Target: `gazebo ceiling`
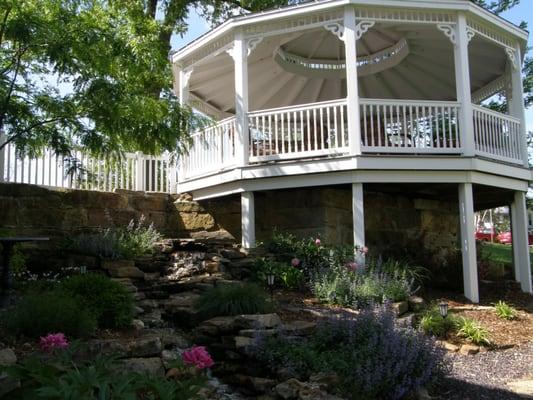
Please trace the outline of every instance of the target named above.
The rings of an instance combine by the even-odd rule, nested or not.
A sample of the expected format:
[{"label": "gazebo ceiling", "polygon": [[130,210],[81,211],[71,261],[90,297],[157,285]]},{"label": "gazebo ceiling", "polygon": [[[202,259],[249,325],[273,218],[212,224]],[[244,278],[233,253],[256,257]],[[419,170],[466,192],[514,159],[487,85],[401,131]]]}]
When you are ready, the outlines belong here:
[{"label": "gazebo ceiling", "polygon": [[[451,42],[435,26],[411,25],[377,24],[357,41],[359,96],[367,98],[382,98],[432,100],[456,100],[455,80],[454,52]],[[323,28],[265,38],[251,53],[248,60],[249,109],[254,110],[317,102],[346,97],[345,63],[344,44],[338,37]],[[202,101],[226,113],[234,113],[234,61],[227,53],[222,53],[196,66],[190,79],[190,90],[197,101]],[[504,74],[507,61],[506,55],[501,47],[476,36],[470,43],[469,48],[472,93]]]}]

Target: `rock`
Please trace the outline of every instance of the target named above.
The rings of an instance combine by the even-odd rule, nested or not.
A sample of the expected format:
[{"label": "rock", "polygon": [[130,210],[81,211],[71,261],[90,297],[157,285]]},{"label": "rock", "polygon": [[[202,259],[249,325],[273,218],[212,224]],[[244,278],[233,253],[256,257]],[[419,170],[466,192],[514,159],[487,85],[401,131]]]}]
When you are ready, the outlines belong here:
[{"label": "rock", "polygon": [[277,385],[274,389],[278,396],[286,400],[342,400],[341,398],[332,395],[320,389],[318,385],[314,384],[300,382],[296,379],[292,378]]},{"label": "rock", "polygon": [[452,352],[456,352],[460,350],[459,346],[453,344],[443,340],[442,345],[447,351]]},{"label": "rock", "polygon": [[164,323],[162,320],[162,315],[160,310],[154,310],[148,313],[144,313],[143,315],[139,316],[139,319],[146,325],[144,326],[155,327],[160,327],[164,325]]},{"label": "rock", "polygon": [[409,309],[414,312],[418,312],[422,311],[425,306],[425,302],[423,298],[416,296],[413,295],[408,298],[408,301]]},{"label": "rock", "polygon": [[407,313],[402,316],[398,318],[396,322],[398,326],[406,328],[413,328],[415,325],[415,314],[413,313]]},{"label": "rock", "polygon": [[234,249],[223,249],[220,253],[222,256],[223,257],[231,260],[236,259],[240,259],[246,257],[246,254]]},{"label": "rock", "polygon": [[138,319],[133,319],[131,324],[134,329],[137,330],[141,330],[145,328],[145,325],[143,321]]},{"label": "rock", "polygon": [[273,313],[271,314],[243,315],[236,317],[235,321],[235,325],[240,329],[264,329],[275,328],[281,325],[281,320],[277,314]]},{"label": "rock", "polygon": [[0,367],[4,367],[12,365],[16,363],[17,361],[17,357],[14,352],[11,348],[5,348],[1,350],[0,351]]},{"label": "rock", "polygon": [[249,388],[256,393],[264,393],[268,391],[278,383],[275,380],[266,378],[249,376],[241,374],[235,374],[232,378],[236,387],[244,387]]},{"label": "rock", "polygon": [[506,383],[510,390],[517,394],[521,397],[527,399],[533,399],[533,378],[525,379]]},{"label": "rock", "polygon": [[101,263],[101,268],[106,270],[115,269],[128,268],[135,267],[135,261],[131,260],[123,260],[107,259],[103,259]]},{"label": "rock", "polygon": [[142,336],[144,337],[137,338],[130,342],[128,348],[130,357],[147,357],[156,355],[160,354],[163,348],[160,337],[154,336]]},{"label": "rock", "polygon": [[164,376],[164,368],[162,360],[158,357],[153,357],[151,358],[131,358],[124,360],[123,368],[129,371],[150,374],[148,375]]},{"label": "rock", "polygon": [[333,372],[325,373],[321,372],[310,376],[309,381],[316,384],[321,388],[326,390],[335,388],[339,383],[339,378],[337,374]]},{"label": "rock", "polygon": [[247,329],[243,330],[239,330],[239,336],[242,336],[250,338],[259,338],[274,335],[277,331],[274,329],[258,330],[254,329]]},{"label": "rock", "polygon": [[298,399],[299,391],[301,386],[301,382],[293,378],[290,379],[275,386],[275,391],[277,395],[283,399],[287,400]]},{"label": "rock", "polygon": [[[5,373],[0,373],[0,398],[2,398],[10,392],[14,390],[20,386],[20,381],[9,376]],[[5,397],[6,399],[9,397]]]},{"label": "rock", "polygon": [[283,324],[282,330],[287,333],[294,336],[307,336],[313,334],[316,329],[316,322],[304,321],[294,321]]},{"label": "rock", "polygon": [[231,333],[235,331],[235,323],[236,317],[227,316],[225,317],[218,317],[212,318],[203,322],[195,329],[196,333],[200,333],[209,336],[216,336],[222,334],[226,334]]},{"label": "rock", "polygon": [[134,305],[133,310],[134,315],[139,315],[144,313],[146,311],[142,308],[137,306],[135,306]]},{"label": "rock", "polygon": [[238,350],[245,350],[256,343],[256,339],[248,337],[239,336],[235,336],[237,337],[234,337],[235,348]]},{"label": "rock", "polygon": [[143,279],[145,274],[138,268],[134,266],[130,266],[132,267],[121,267],[117,268],[113,267],[108,269],[108,272],[111,277],[122,278],[128,278]]},{"label": "rock", "polygon": [[158,304],[157,300],[149,299],[146,299],[142,300],[138,303],[141,308],[145,311],[149,312],[153,310],[153,309],[157,309],[159,306],[159,302]]},{"label": "rock", "polygon": [[416,399],[419,400],[431,400],[432,398],[429,394],[427,390],[428,389],[421,387],[423,388],[419,388],[416,393]]},{"label": "rock", "polygon": [[461,346],[459,350],[460,354],[466,355],[470,355],[477,354],[480,350],[479,346],[469,344],[465,344]]},{"label": "rock", "polygon": [[398,317],[406,313],[409,309],[408,303],[405,301],[400,301],[402,302],[397,302],[392,304],[392,307]]}]

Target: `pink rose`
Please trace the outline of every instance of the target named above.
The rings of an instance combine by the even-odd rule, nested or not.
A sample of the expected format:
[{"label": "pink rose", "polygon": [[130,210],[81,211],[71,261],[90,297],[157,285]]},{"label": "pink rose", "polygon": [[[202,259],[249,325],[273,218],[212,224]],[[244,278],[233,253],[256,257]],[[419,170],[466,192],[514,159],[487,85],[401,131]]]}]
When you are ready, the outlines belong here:
[{"label": "pink rose", "polygon": [[321,240],[318,238],[316,238],[315,243],[318,247],[319,246],[321,245]]},{"label": "pink rose", "polygon": [[193,365],[200,369],[208,368],[214,365],[214,362],[204,346],[195,346],[183,352],[182,357],[183,362],[187,365]]},{"label": "pink rose", "polygon": [[346,264],[347,268],[351,270],[352,271],[356,271],[358,268],[359,267],[357,263],[355,262],[350,262]]},{"label": "pink rose", "polygon": [[44,337],[40,337],[40,341],[39,345],[41,350],[45,352],[52,353],[56,349],[61,349],[66,348],[70,345],[68,341],[63,333],[56,333],[54,334],[49,334]]},{"label": "pink rose", "polygon": [[293,258],[291,261],[291,265],[294,267],[298,267],[300,265],[301,261],[301,260],[297,258]]}]

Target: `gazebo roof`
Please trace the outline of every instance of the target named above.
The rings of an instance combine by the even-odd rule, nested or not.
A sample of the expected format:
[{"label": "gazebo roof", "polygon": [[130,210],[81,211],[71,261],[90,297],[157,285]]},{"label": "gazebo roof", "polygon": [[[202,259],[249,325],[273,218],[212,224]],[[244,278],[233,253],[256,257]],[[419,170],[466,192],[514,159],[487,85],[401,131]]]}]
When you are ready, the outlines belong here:
[{"label": "gazebo roof", "polygon": [[[293,6],[232,18],[172,55],[173,63],[181,69],[189,68],[192,72],[189,83],[192,100],[203,109],[222,117],[234,113],[234,60],[227,54],[236,29],[245,30],[246,37],[257,38],[248,59],[249,110],[256,110],[342,98],[346,96],[344,43],[337,37],[334,26],[324,29],[324,20],[342,19],[342,6],[351,3],[347,0],[327,0]],[[430,100],[454,100],[456,95],[453,44],[437,27],[439,21],[425,21],[410,17],[405,20],[381,17],[373,19],[373,24],[357,43],[359,89],[361,97]],[[432,12],[446,24],[456,10],[466,10],[482,32],[489,27],[496,33],[475,34],[469,47],[472,94],[476,102],[504,88],[502,78],[508,66],[508,56],[505,50],[513,40],[519,39],[525,48],[528,33],[466,0],[411,0],[407,1],[391,0],[381,1],[360,0],[351,2],[363,7],[378,6],[385,10],[401,7],[414,7]],[[287,20],[314,16],[320,23],[297,29],[284,29],[293,25]]]}]

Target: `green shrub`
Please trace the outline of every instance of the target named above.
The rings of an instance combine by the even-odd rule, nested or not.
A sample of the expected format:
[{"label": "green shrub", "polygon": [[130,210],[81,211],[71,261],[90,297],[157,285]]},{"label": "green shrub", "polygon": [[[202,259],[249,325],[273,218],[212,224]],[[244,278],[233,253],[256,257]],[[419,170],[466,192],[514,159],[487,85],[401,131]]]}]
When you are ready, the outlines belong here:
[{"label": "green shrub", "polygon": [[375,309],[366,309],[356,316],[346,315],[341,318],[336,316],[322,322],[312,336],[296,341],[279,333],[273,336],[267,336],[260,340],[256,356],[274,371],[285,369],[306,380],[313,374],[334,372],[340,380],[333,389],[344,398],[361,400],[380,399],[399,399],[423,385],[444,371],[444,350],[436,345],[434,340],[411,329],[400,328],[395,325],[395,317],[389,308],[381,307]]},{"label": "green shrub", "polygon": [[253,279],[266,285],[267,283],[267,274],[272,273],[275,277],[275,284],[290,289],[299,289],[305,284],[305,278],[303,272],[298,268],[286,263],[269,260],[262,258],[256,260],[252,269]]},{"label": "green shrub", "polygon": [[81,304],[85,306],[95,317],[100,328],[113,328],[126,327],[130,325],[133,317],[133,299],[130,293],[120,284],[103,275],[94,273],[72,276],[61,282],[60,289],[66,294],[77,300]]},{"label": "green shrub", "polygon": [[31,338],[36,338],[46,335],[50,333],[61,332],[70,337],[86,337],[91,335],[97,326],[95,317],[85,308],[81,306],[75,299],[70,297],[59,291],[55,291],[27,293],[12,309],[6,311],[3,316],[3,325],[8,333],[15,336],[23,336]]},{"label": "green shrub", "polygon": [[423,314],[420,320],[420,327],[424,333],[438,337],[445,338],[448,333],[457,331],[458,317],[450,312],[445,318],[440,315],[439,309],[437,305],[433,305]]},{"label": "green shrub", "polygon": [[510,320],[515,319],[517,314],[515,309],[504,302],[500,300],[499,302],[495,304],[495,312],[498,317],[503,319]]},{"label": "green shrub", "polygon": [[458,319],[457,329],[458,328],[457,332],[458,336],[462,337],[468,340],[477,345],[490,345],[489,335],[487,330],[472,319],[462,317]]},{"label": "green shrub", "polygon": [[222,285],[204,292],[195,304],[197,310],[205,319],[220,316],[231,316],[243,314],[259,314],[266,313],[271,311],[271,304],[267,301],[267,297],[264,291],[256,285],[252,284],[241,284],[235,285]]},{"label": "green shrub", "polygon": [[188,400],[197,398],[198,392],[205,386],[206,380],[203,376],[185,376],[180,379],[165,380],[165,378],[127,371],[115,357],[100,355],[81,358],[70,349],[58,351],[51,356],[37,355],[30,356],[13,366],[4,368],[5,373],[21,382],[21,386],[9,393],[10,399],[16,400],[44,398],[49,399],[88,399],[115,400],[150,399],[155,400]]}]

